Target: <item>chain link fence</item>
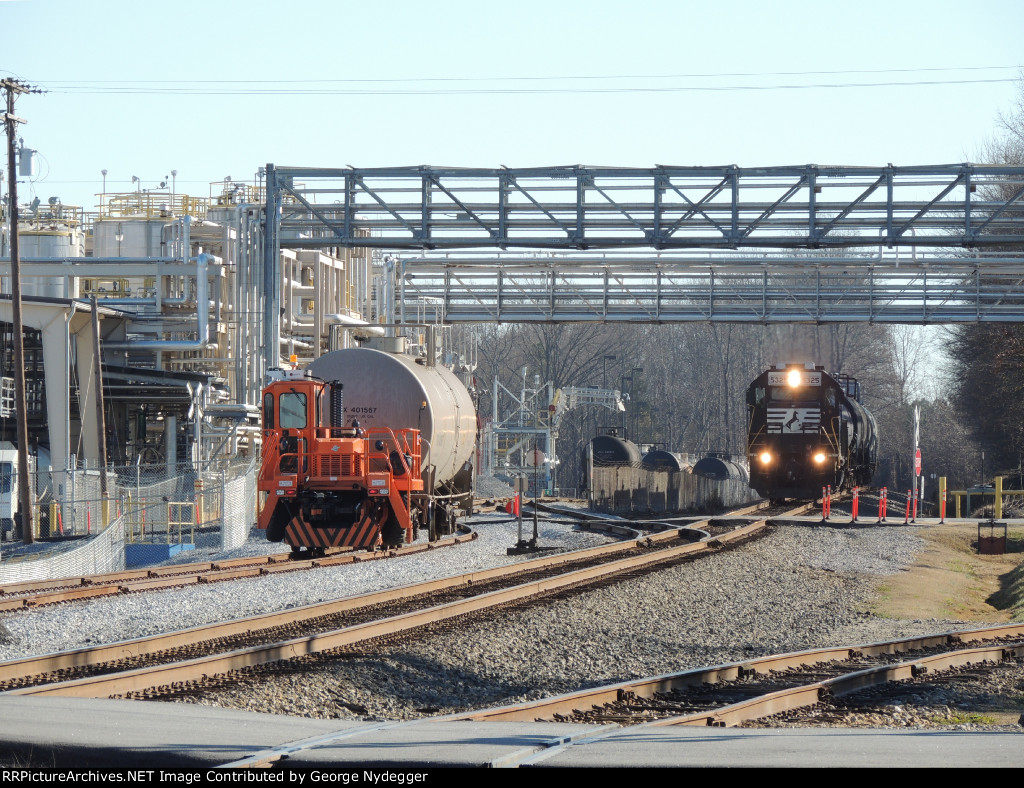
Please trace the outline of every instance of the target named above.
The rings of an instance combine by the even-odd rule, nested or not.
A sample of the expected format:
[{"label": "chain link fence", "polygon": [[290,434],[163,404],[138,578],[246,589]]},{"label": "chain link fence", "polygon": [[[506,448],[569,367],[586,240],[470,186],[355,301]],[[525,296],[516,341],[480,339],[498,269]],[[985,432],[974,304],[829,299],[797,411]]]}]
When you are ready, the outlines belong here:
[{"label": "chain link fence", "polygon": [[122,571],[125,567],[125,531],[122,520],[118,518],[111,522],[109,526],[93,538],[80,540],[81,544],[73,549],[42,557],[32,556],[22,556],[18,559],[10,560],[6,555],[0,556],[0,584],[5,584]]},{"label": "chain link fence", "polygon": [[[41,578],[120,570],[125,566],[126,545],[184,545],[224,550],[234,549],[244,543],[256,518],[258,462],[248,459],[242,463],[228,463],[199,474],[186,467],[148,466],[108,467],[105,474],[97,469],[49,470],[32,474],[31,482],[36,501],[32,527],[37,539],[59,541],[87,537],[82,545],[52,558],[34,558],[31,562]],[[19,582],[8,578],[9,560],[0,551],[0,582]]]}]

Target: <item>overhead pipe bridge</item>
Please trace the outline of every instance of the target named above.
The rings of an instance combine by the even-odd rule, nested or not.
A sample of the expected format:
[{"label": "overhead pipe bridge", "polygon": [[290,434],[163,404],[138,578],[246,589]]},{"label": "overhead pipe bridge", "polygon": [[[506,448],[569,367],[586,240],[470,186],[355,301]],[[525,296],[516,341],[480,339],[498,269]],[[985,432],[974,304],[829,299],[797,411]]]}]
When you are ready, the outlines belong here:
[{"label": "overhead pipe bridge", "polygon": [[[367,247],[396,253],[403,297],[420,304],[420,312],[448,322],[699,321],[742,322],[874,322],[929,323],[1024,320],[1024,167],[967,164],[902,167],[848,167],[844,166],[607,168],[578,166],[512,169],[421,167],[387,168],[304,168],[267,165],[266,260],[268,293],[274,289],[273,269],[280,248]],[[275,314],[279,304],[269,303],[268,315]]]}]

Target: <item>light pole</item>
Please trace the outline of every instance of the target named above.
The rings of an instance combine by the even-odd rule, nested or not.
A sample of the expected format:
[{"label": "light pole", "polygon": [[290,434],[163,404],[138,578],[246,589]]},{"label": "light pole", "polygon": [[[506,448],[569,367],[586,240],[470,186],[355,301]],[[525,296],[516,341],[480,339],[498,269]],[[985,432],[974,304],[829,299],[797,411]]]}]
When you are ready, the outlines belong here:
[{"label": "light pole", "polygon": [[606,390],[607,388],[607,362],[616,360],[616,355],[612,354],[605,354],[603,357],[603,377],[602,388]]},{"label": "light pole", "polygon": [[639,429],[639,414],[638,409],[636,406],[635,399],[632,395],[635,391],[636,377],[644,371],[643,368],[633,367],[632,370],[632,375],[630,376],[631,384],[630,389],[631,393],[631,401],[634,401],[633,426],[632,432],[634,436],[634,438]]},{"label": "light pole", "polygon": [[[632,376],[621,376],[621,383],[622,397],[624,401],[629,401],[630,397],[626,390],[626,381],[632,383]],[[626,429],[627,425],[627,412],[625,407],[622,412],[622,439],[625,440],[627,439]]]}]

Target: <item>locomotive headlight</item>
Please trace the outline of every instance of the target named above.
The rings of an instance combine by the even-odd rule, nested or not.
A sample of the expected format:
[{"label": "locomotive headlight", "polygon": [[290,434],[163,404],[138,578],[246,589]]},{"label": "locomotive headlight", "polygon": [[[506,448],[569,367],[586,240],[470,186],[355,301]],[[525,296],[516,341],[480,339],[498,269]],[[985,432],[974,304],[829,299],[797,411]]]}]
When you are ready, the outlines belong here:
[{"label": "locomotive headlight", "polygon": [[796,369],[791,369],[787,374],[787,382],[790,387],[796,388],[802,383],[802,377],[800,371]]},{"label": "locomotive headlight", "polygon": [[820,465],[824,463],[826,459],[826,455],[823,452],[819,451],[813,455],[813,459],[815,463]]},{"label": "locomotive headlight", "polygon": [[769,464],[771,462],[772,456],[769,452],[765,451],[760,454],[759,458],[762,464],[765,465]]}]

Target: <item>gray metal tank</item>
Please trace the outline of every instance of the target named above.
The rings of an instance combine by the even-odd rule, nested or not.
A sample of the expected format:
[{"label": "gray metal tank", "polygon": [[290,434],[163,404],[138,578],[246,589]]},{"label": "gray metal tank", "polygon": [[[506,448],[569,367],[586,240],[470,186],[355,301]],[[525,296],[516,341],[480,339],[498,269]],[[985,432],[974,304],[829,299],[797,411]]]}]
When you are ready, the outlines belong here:
[{"label": "gray metal tank", "polygon": [[698,461],[693,467],[692,473],[699,476],[720,481],[729,480],[741,481],[745,483],[749,480],[749,475],[746,467],[735,461],[714,456],[706,456]]},{"label": "gray metal tank", "polygon": [[476,411],[468,391],[453,373],[441,366],[428,367],[412,356],[367,348],[350,348],[331,352],[313,361],[308,368],[312,375],[328,382],[340,381],[343,385],[345,426],[357,419],[361,427],[417,428],[428,445],[423,454],[423,467],[435,466],[434,486],[454,480],[473,457],[477,431]]}]

